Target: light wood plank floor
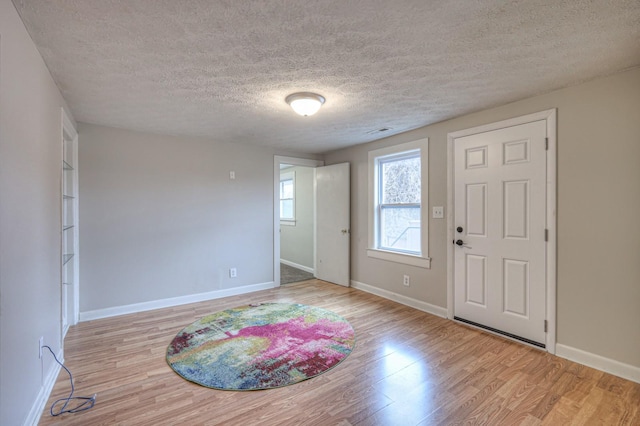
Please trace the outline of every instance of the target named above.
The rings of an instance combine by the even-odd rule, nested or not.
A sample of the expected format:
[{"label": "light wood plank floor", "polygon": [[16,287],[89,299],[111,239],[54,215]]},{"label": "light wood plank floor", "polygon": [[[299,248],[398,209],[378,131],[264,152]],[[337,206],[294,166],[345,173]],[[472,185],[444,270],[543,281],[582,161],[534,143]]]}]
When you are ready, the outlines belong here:
[{"label": "light wood plank floor", "polygon": [[[87,412],[51,417],[47,409],[53,401],[69,393],[68,375],[61,372],[40,423],[46,425],[382,425],[516,424],[533,425],[589,424],[600,425],[640,425],[640,385],[456,323],[356,290],[313,280],[270,290],[171,308],[81,323],[70,330],[66,339],[66,364],[74,374],[77,396],[97,394],[96,406]],[[168,367],[165,361],[165,348],[179,330],[206,314],[244,304],[270,301],[303,303],[329,309],[348,319],[356,330],[357,346],[346,360],[328,373],[292,386],[266,391],[234,392],[207,389],[183,380]]]}]

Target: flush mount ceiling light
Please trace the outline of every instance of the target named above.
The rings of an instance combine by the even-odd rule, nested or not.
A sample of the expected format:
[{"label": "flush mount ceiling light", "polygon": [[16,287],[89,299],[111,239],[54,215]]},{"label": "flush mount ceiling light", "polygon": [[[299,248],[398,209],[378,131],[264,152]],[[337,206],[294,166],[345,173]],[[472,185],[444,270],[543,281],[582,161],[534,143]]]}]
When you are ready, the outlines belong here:
[{"label": "flush mount ceiling light", "polygon": [[325,101],[324,97],[315,93],[305,92],[299,92],[287,96],[285,100],[297,114],[304,116],[311,116],[317,112]]}]

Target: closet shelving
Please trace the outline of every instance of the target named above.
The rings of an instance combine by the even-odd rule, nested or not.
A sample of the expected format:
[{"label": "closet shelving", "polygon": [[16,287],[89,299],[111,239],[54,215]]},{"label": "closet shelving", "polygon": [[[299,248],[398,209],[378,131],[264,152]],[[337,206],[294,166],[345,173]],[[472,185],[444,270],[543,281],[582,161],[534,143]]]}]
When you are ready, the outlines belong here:
[{"label": "closet shelving", "polygon": [[73,125],[63,111],[63,137],[62,178],[61,245],[61,293],[62,329],[64,337],[70,325],[76,324],[78,320],[78,274],[79,267],[78,256],[78,167],[78,137]]}]

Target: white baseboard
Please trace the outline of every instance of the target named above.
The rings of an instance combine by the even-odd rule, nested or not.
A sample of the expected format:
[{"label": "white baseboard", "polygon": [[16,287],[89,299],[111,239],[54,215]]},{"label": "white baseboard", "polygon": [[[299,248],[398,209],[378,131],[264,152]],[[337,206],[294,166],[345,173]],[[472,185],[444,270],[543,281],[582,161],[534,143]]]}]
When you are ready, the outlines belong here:
[{"label": "white baseboard", "polygon": [[447,318],[447,309],[445,308],[434,305],[386,290],[363,283],[357,281],[351,280],[351,287],[397,302],[411,307],[440,317]]},{"label": "white baseboard", "polygon": [[[555,347],[555,355],[617,376],[640,384],[640,367],[624,363],[568,346],[557,343]],[[351,287],[388,299],[443,318],[447,318],[447,309],[379,288],[366,284],[357,281],[351,280]]]},{"label": "white baseboard", "polygon": [[627,364],[575,348],[557,343],[556,346],[556,355],[563,358],[603,371],[640,384],[640,367]]},{"label": "white baseboard", "polygon": [[286,260],[280,258],[280,263],[284,264],[288,266],[303,270],[310,273],[315,274],[315,270],[312,268],[302,265]]},{"label": "white baseboard", "polygon": [[107,308],[83,312],[81,312],[79,318],[81,322],[127,314],[142,312],[157,309],[176,306],[203,301],[249,293],[262,290],[270,289],[274,287],[274,282],[262,283],[196,294],[158,300],[121,306]]},{"label": "white baseboard", "polygon": [[[53,360],[52,367],[49,371],[40,390],[24,423],[25,426],[37,426],[39,422],[45,407],[56,381],[61,368],[61,366]],[[61,349],[56,356],[63,364],[64,362]],[[48,351],[42,354],[47,355]]]}]

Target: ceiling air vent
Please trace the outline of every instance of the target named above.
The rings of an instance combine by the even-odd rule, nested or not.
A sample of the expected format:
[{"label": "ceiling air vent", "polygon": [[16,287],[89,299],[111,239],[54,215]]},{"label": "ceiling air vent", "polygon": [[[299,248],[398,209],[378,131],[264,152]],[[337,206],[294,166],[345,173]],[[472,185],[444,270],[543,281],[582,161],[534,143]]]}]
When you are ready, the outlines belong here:
[{"label": "ceiling air vent", "polygon": [[392,129],[393,128],[388,127],[384,127],[379,129],[369,131],[365,133],[372,135],[386,132]]}]

